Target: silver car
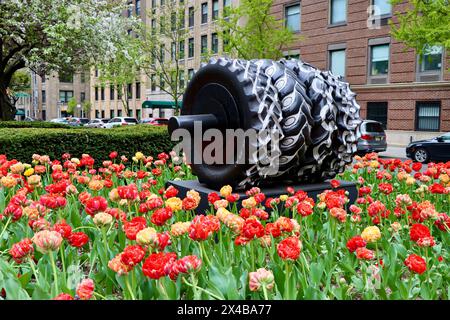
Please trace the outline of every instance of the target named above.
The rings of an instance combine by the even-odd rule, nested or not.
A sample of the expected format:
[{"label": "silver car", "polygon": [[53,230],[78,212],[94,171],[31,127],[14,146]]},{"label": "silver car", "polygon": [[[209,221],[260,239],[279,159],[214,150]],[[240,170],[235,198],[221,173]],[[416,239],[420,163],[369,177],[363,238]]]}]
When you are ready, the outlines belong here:
[{"label": "silver car", "polygon": [[360,129],[361,135],[358,141],[357,148],[357,154],[364,154],[372,152],[382,152],[386,151],[387,147],[386,134],[381,123],[376,121],[370,120],[364,120],[361,124]]},{"label": "silver car", "polygon": [[85,123],[85,127],[96,128],[103,128],[103,126],[109,121],[105,121],[105,119],[91,119],[86,125]]}]

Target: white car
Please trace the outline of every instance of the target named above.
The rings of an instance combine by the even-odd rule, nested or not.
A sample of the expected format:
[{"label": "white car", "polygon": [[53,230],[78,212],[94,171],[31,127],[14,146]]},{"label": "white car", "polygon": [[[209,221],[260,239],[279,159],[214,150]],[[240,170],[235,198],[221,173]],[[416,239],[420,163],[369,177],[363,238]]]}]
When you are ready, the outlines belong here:
[{"label": "white car", "polygon": [[103,128],[106,123],[109,122],[105,119],[93,119],[88,122],[88,123],[84,125],[85,127],[94,128]]},{"label": "white car", "polygon": [[113,118],[107,123],[103,125],[103,128],[107,128],[108,129],[118,126],[132,125],[136,125],[138,123],[137,119],[130,117],[116,117],[114,118]]}]

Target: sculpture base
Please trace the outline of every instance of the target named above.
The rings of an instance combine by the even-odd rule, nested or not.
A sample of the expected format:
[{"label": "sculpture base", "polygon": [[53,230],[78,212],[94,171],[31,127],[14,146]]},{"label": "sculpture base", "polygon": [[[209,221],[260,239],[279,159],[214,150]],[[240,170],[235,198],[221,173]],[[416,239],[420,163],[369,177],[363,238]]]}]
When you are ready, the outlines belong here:
[{"label": "sculpture base", "polygon": [[[208,194],[212,192],[219,193],[219,190],[210,188],[205,185],[200,183],[196,180],[181,180],[179,181],[169,181],[166,183],[166,187],[172,185],[179,190],[179,197],[183,199],[186,195],[186,192],[193,189],[200,193],[201,199],[200,203],[197,209],[195,210],[197,214],[205,213],[206,210],[210,208],[207,198]],[[326,181],[325,182],[310,184],[304,184],[290,185],[296,190],[302,190],[308,193],[308,196],[313,198],[316,202],[317,195],[327,190],[331,189],[330,183]],[[268,186],[260,186],[261,191],[266,195],[266,198],[273,197],[277,197],[283,194],[287,194],[287,185],[272,185]],[[348,196],[350,201],[349,204],[353,204],[356,200],[357,196],[356,182],[352,182],[339,180],[341,186],[336,189],[344,189],[348,192]],[[240,196],[239,202],[247,197],[243,191],[237,192]]]}]

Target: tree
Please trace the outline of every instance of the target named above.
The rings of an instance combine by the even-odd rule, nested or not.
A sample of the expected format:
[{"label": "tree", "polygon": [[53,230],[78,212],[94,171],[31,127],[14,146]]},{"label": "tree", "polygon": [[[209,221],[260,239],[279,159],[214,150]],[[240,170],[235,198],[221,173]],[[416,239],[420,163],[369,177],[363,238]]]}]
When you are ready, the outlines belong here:
[{"label": "tree", "polygon": [[86,118],[86,115],[88,115],[88,118],[91,111],[92,105],[90,101],[86,100],[82,103],[82,110]]},{"label": "tree", "polygon": [[139,64],[142,71],[151,79],[157,82],[157,87],[171,97],[175,105],[175,114],[179,114],[180,100],[185,88],[185,65],[181,62],[185,57],[185,47],[188,41],[189,35],[189,29],[185,27],[185,15],[188,8],[186,2],[171,1],[167,1],[164,6],[160,6],[155,12],[148,12],[150,21],[158,21],[158,28],[143,25],[140,32],[140,53]]},{"label": "tree", "polygon": [[287,46],[293,41],[294,37],[293,32],[284,26],[284,20],[278,20],[271,13],[271,8],[274,0],[241,0],[239,7],[226,7],[223,17],[219,19],[218,23],[219,29],[219,37],[223,38],[224,46],[224,52],[229,54],[233,57],[248,59],[264,58],[273,59],[278,59],[283,57],[283,48]]},{"label": "tree", "polygon": [[14,107],[16,103],[19,98],[17,96],[18,94],[23,93],[30,94],[31,88],[31,79],[30,72],[29,72],[25,69],[20,69],[15,72],[12,77],[11,80],[8,90],[8,94]]},{"label": "tree", "polygon": [[124,109],[126,114],[128,115],[130,110],[129,102],[131,94],[128,89],[131,84],[139,77],[139,64],[138,60],[140,55],[139,46],[139,40],[130,34],[122,44],[118,48],[115,58],[104,64],[98,65],[99,75],[99,80],[102,86],[112,86],[116,91],[117,89],[118,96]]},{"label": "tree", "polygon": [[67,114],[71,115],[73,116],[75,112],[77,104],[77,102],[75,98],[73,96],[68,102],[67,110]]},{"label": "tree", "polygon": [[122,0],[102,1],[92,0],[1,0],[0,5],[0,119],[11,119],[15,113],[15,109],[7,90],[11,83],[12,76],[17,70],[28,67],[41,76],[52,71],[65,70],[73,70],[81,66],[90,66],[96,62],[113,59],[117,51],[117,44],[135,23],[134,19],[124,17],[122,13],[127,4]]},{"label": "tree", "polygon": [[[408,8],[405,12],[394,12],[399,23],[390,22],[392,35],[396,38],[404,42],[408,47],[416,49],[417,53],[421,55],[431,46],[441,46],[447,49],[450,48],[450,5],[448,0],[407,0]],[[403,3],[405,0],[392,0],[392,5]]]}]

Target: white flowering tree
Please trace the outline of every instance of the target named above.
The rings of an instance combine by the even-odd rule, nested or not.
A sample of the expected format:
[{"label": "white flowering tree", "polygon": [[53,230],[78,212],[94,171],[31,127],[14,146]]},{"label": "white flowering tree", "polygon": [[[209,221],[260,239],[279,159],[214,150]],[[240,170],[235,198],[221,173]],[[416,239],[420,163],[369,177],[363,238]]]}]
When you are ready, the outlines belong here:
[{"label": "white flowering tree", "polygon": [[122,14],[127,5],[127,0],[0,0],[0,120],[5,120],[13,118],[15,114],[15,108],[8,93],[8,88],[14,73],[21,68],[28,67],[40,75],[53,71],[63,70],[76,70],[77,68],[90,66],[96,63],[114,60],[119,50],[123,50],[121,43],[135,23],[134,18],[127,18]]}]

